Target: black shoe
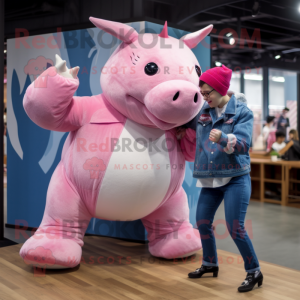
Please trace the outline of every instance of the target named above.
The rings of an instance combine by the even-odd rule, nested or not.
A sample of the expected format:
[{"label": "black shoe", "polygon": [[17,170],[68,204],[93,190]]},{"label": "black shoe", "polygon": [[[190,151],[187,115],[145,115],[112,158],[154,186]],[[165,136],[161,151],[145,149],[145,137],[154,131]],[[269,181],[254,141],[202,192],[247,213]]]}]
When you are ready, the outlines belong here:
[{"label": "black shoe", "polygon": [[213,273],[213,277],[217,277],[218,275],[219,267],[217,266],[206,266],[202,265],[201,267],[196,269],[196,271],[189,273],[188,276],[190,278],[200,278],[203,274],[208,273]]},{"label": "black shoe", "polygon": [[263,281],[263,276],[260,270],[253,273],[247,273],[246,279],[244,281],[238,289],[239,292],[247,292],[252,290],[257,283],[259,288],[262,285]]}]

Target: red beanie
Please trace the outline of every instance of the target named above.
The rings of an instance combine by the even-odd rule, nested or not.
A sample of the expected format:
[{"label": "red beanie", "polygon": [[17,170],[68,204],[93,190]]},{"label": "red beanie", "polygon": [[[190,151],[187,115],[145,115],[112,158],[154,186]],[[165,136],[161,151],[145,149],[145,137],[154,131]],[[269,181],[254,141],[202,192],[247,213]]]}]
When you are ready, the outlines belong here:
[{"label": "red beanie", "polygon": [[223,96],[225,96],[226,95],[230,85],[230,82],[232,74],[232,70],[228,68],[224,65],[221,66],[223,67],[215,67],[210,69],[206,71],[200,76],[200,80],[204,81],[204,82],[212,87]]}]

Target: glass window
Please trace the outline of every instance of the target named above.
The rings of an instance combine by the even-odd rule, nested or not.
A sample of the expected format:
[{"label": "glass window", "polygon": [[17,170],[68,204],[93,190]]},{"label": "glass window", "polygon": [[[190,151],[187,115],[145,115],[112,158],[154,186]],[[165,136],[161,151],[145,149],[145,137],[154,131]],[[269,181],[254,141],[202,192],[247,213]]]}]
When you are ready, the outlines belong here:
[{"label": "glass window", "polygon": [[263,120],[263,81],[262,68],[253,69],[246,69],[244,74],[245,88],[245,94],[247,101],[247,106],[253,111],[254,115],[254,119],[252,141],[252,150],[264,150],[265,146],[263,140],[262,132]]},{"label": "glass window", "polygon": [[277,121],[281,114],[284,107],[288,107],[290,110],[287,115],[290,125],[287,129],[287,135],[290,129],[297,129],[297,73],[288,71],[273,69],[269,69],[269,115],[276,116],[275,123],[275,128],[277,129],[278,122]]},{"label": "glass window", "polygon": [[229,89],[230,91],[239,92],[240,94],[241,90],[241,86],[240,83],[241,73],[240,71],[235,71],[237,72],[232,72],[232,76]]}]

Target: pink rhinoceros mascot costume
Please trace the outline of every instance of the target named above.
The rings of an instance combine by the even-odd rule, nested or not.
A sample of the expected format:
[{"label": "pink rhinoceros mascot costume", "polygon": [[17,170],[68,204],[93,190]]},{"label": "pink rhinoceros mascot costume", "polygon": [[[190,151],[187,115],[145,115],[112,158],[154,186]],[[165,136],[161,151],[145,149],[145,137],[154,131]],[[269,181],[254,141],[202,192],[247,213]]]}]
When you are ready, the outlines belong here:
[{"label": "pink rhinoceros mascot costume", "polygon": [[41,262],[48,268],[68,268],[77,266],[81,261],[83,238],[91,218],[98,218],[108,220],[128,221],[141,219],[148,233],[149,250],[152,255],[169,259],[189,256],[202,248],[200,237],[197,229],[193,228],[189,220],[189,211],[187,197],[182,185],[185,173],[185,160],[194,161],[196,148],[195,139],[195,131],[188,129],[184,138],[177,140],[175,128],[193,119],[200,109],[203,103],[199,87],[200,66],[198,61],[191,50],[212,31],[212,25],[178,39],[169,37],[166,24],[160,34],[139,34],[131,27],[124,24],[90,17],[90,20],[99,28],[123,41],[108,60],[99,80],[104,93],[89,97],[72,96],[79,86],[78,67],[69,70],[59,56],[56,57],[56,65],[49,68],[39,76],[48,84],[39,85],[37,79],[28,87],[23,102],[25,110],[31,120],[42,128],[55,131],[70,132],[64,145],[60,162],[52,175],[48,189],[44,215],[38,230],[25,242],[20,251],[21,256],[27,264],[37,265]]}]

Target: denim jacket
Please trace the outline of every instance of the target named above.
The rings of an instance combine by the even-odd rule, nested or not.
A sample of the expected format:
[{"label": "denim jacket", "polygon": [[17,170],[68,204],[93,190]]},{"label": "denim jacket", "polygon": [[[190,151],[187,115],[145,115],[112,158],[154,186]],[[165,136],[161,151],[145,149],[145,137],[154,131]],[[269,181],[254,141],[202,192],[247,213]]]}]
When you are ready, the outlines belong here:
[{"label": "denim jacket", "polygon": [[[246,174],[251,171],[250,162],[249,150],[252,138],[253,122],[253,112],[247,106],[243,98],[239,102],[234,94],[230,98],[224,113],[218,119],[214,108],[210,108],[206,101],[197,116],[189,122],[184,125],[184,127],[196,130],[196,150],[193,177],[198,178],[223,177],[233,177]],[[217,143],[209,140],[209,134],[212,129],[217,129],[222,131],[220,139]]]}]

